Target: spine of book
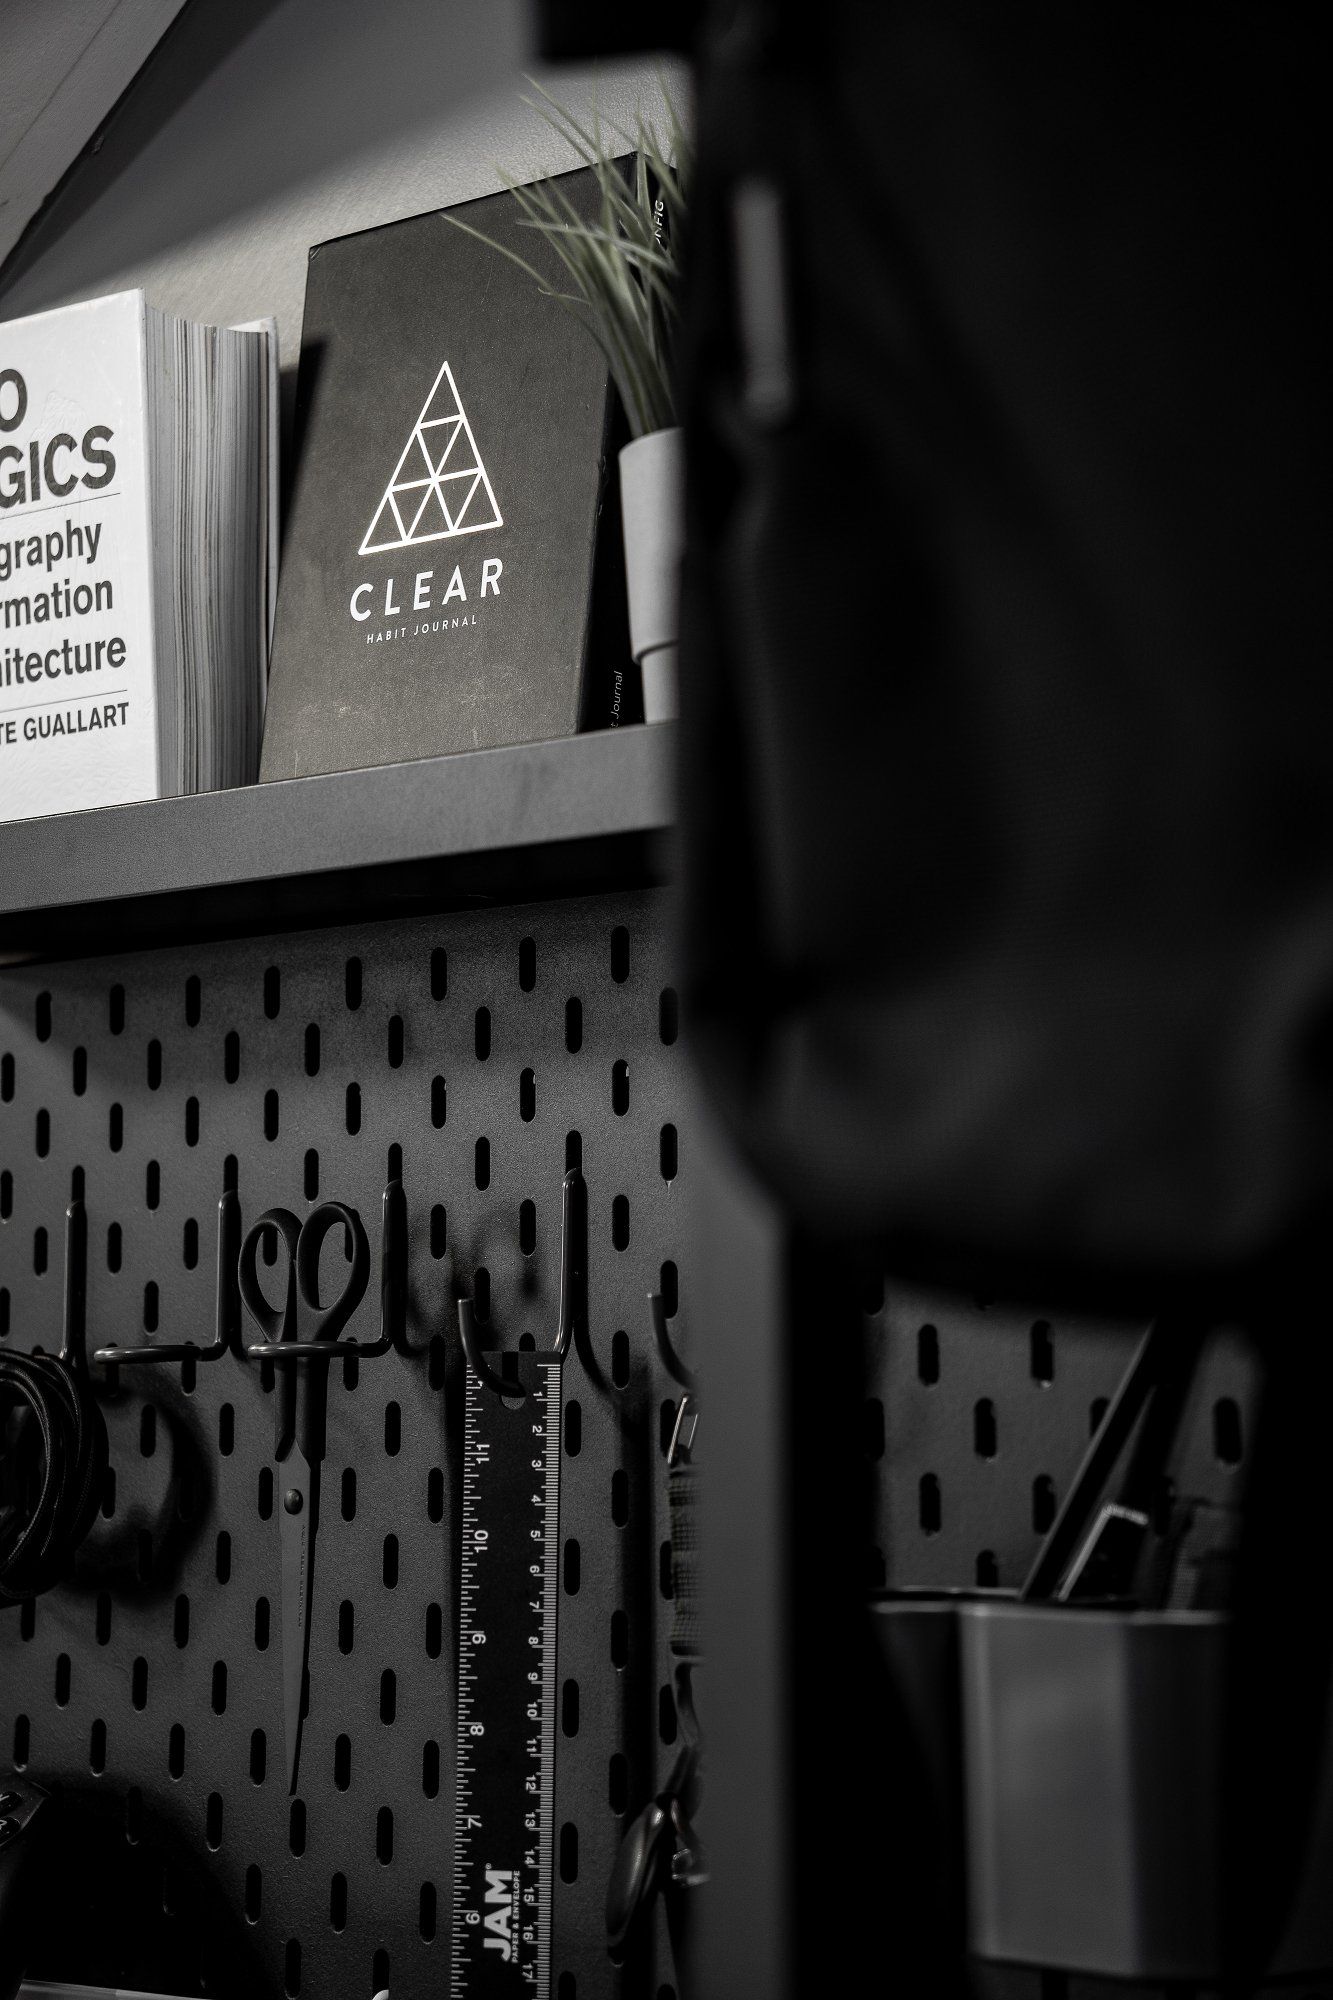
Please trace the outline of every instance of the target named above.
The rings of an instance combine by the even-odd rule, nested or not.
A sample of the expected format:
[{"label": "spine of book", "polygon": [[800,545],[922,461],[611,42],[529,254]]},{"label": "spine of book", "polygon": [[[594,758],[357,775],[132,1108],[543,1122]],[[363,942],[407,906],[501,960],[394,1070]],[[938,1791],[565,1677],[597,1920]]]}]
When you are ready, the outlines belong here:
[{"label": "spine of book", "polygon": [[127,293],[0,326],[0,819],[28,817],[150,797],[159,792],[153,614],[153,572],[142,294]]}]

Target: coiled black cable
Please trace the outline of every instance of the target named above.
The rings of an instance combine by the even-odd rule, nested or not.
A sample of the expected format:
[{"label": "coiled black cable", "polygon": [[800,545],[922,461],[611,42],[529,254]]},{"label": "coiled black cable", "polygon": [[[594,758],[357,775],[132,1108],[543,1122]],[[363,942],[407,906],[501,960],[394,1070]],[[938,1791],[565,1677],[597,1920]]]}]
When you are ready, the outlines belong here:
[{"label": "coiled black cable", "polygon": [[86,1373],[65,1355],[32,1354],[0,1350],[0,1605],[18,1603],[47,1590],[65,1577],[98,1509],[108,1457],[106,1426]]}]

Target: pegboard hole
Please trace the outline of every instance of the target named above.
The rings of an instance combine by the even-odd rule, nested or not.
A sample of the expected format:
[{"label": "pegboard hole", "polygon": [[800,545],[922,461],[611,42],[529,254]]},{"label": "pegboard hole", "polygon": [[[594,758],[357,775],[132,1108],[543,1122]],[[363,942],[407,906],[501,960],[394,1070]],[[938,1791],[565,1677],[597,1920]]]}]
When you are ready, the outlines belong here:
[{"label": "pegboard hole", "polygon": [[272,1467],[264,1466],[260,1471],[257,1483],[257,1511],[260,1519],[266,1521],[272,1518],[274,1502],[274,1481]]},{"label": "pegboard hole", "polygon": [[568,1457],[577,1457],[581,1451],[582,1439],[582,1414],[580,1401],[571,1397],[564,1406],[563,1419],[564,1451]]},{"label": "pegboard hole", "polygon": [[265,1731],[260,1727],[256,1727],[251,1734],[249,1765],[249,1771],[252,1783],[258,1786],[262,1785],[266,1777],[267,1748]]},{"label": "pegboard hole", "polygon": [[474,1052],[478,1060],[485,1061],[490,1058],[492,1042],[492,1022],[489,1008],[483,1005],[477,1008],[474,1019]]},{"label": "pegboard hole", "polygon": [[114,1036],[120,1035],[124,1030],[126,1015],[126,997],[123,985],[116,983],[111,986],[108,995],[108,1017],[110,1033]]},{"label": "pegboard hole", "polygon": [[679,1276],[677,1264],[672,1260],[665,1260],[659,1269],[659,1291],[663,1301],[663,1309],[668,1319],[676,1317],[679,1309]]},{"label": "pegboard hole", "polygon": [[446,998],[448,990],[448,957],[445,947],[437,947],[432,950],[430,961],[430,987],[432,999],[438,1003]]},{"label": "pegboard hole", "polygon": [[253,1925],[259,1921],[262,1907],[262,1875],[258,1864],[252,1863],[247,1867],[245,1879],[244,1896],[244,1912],[247,1922]]},{"label": "pegboard hole", "polygon": [[147,1049],[147,1084],[150,1091],[157,1091],[161,1086],[163,1071],[163,1061],[161,1041],[155,1038],[149,1041]]},{"label": "pegboard hole", "polygon": [[46,1229],[40,1226],[34,1231],[33,1248],[33,1266],[34,1274],[39,1277],[45,1275],[48,1267],[48,1238]]},{"label": "pegboard hole", "polygon": [[580,1688],[577,1679],[570,1677],[563,1682],[561,1697],[561,1723],[562,1733],[567,1737],[576,1737],[579,1731],[580,1713]]},{"label": "pegboard hole", "polygon": [[443,1519],[444,1509],[444,1476],[441,1468],[437,1467],[429,1471],[427,1483],[427,1514],[430,1521],[437,1524]]},{"label": "pegboard hole", "polygon": [[567,1821],[561,1826],[559,1838],[559,1871],[562,1882],[570,1885],[578,1879],[578,1827],[573,1821]]},{"label": "pegboard hole", "polygon": [[185,1020],[188,1027],[193,1028],[198,1025],[201,1017],[201,982],[198,975],[189,975],[185,985]]},{"label": "pegboard hole", "polygon": [[225,1585],[229,1582],[231,1573],[231,1538],[228,1531],[223,1530],[218,1533],[215,1549],[215,1573],[217,1582],[221,1585]]},{"label": "pegboard hole", "polygon": [[427,1373],[429,1386],[437,1391],[444,1386],[447,1369],[447,1349],[443,1336],[438,1334],[431,1338],[428,1351]]},{"label": "pegboard hole", "polygon": [[628,1385],[630,1374],[630,1347],[628,1335],[622,1328],[614,1333],[611,1344],[612,1381],[615,1386],[622,1389]]},{"label": "pegboard hole", "polygon": [[387,1037],[387,1059],[390,1067],[394,1069],[401,1068],[404,1060],[405,1044],[405,1034],[404,1023],[401,1015],[395,1013],[388,1022]]},{"label": "pegboard hole", "polygon": [[178,1593],[173,1608],[173,1639],[178,1650],[183,1650],[189,1645],[190,1627],[190,1601],[187,1593]]},{"label": "pegboard hole", "polygon": [[108,1116],[108,1148],[113,1153],[118,1153],[122,1150],[124,1142],[124,1118],[123,1107],[118,1101],[110,1105]]},{"label": "pegboard hole", "polygon": [[63,1708],[69,1704],[71,1689],[71,1661],[68,1653],[62,1652],[57,1656],[54,1684],[55,1699],[57,1707]]},{"label": "pegboard hole", "polygon": [[0,1286],[0,1339],[8,1337],[10,1329],[10,1294],[6,1287]]},{"label": "pegboard hole", "polygon": [[1221,1464],[1232,1468],[1240,1463],[1243,1453],[1243,1445],[1240,1409],[1235,1400],[1224,1396],[1215,1402],[1213,1410],[1213,1439],[1215,1456]]},{"label": "pegboard hole", "polygon": [[343,1520],[349,1522],[355,1520],[357,1504],[357,1485],[355,1468],[349,1466],[344,1469],[341,1479],[340,1509]]},{"label": "pegboard hole", "polygon": [[74,1094],[81,1097],[86,1093],[88,1065],[86,1048],[81,1046],[74,1049],[72,1060],[72,1086]]},{"label": "pegboard hole", "polygon": [[168,1758],[168,1768],[171,1778],[178,1781],[184,1775],[185,1761],[185,1733],[183,1725],[178,1722],[173,1724],[169,1733]]},{"label": "pegboard hole", "polygon": [[100,1777],[105,1771],[107,1759],[107,1727],[103,1718],[94,1719],[90,1733],[89,1756],[89,1765],[92,1775]]},{"label": "pegboard hole", "polygon": [[438,1074],[432,1078],[431,1093],[431,1120],[433,1128],[437,1130],[444,1128],[447,1118],[447,1092],[445,1078]]},{"label": "pegboard hole", "polygon": [[997,1419],[994,1403],[987,1397],[975,1402],[973,1414],[973,1441],[975,1455],[988,1461],[996,1456],[998,1447]]},{"label": "pegboard hole", "polygon": [[614,1525],[622,1529],[629,1521],[629,1482],[627,1472],[621,1467],[613,1472],[611,1483],[611,1514]]},{"label": "pegboard hole", "polygon": [[319,1025],[313,1022],[307,1025],[304,1036],[304,1050],[303,1054],[305,1074],[312,1078],[319,1074],[321,1062],[321,1037]]},{"label": "pegboard hole", "polygon": [[529,1067],[521,1072],[519,1083],[519,1109],[522,1122],[532,1122],[536,1112],[535,1072]]},{"label": "pegboard hole", "polygon": [[50,1039],[52,1031],[52,997],[49,990],[43,990],[36,995],[35,1012],[36,1038],[40,1043],[44,1043]]},{"label": "pegboard hole", "polygon": [[10,1220],[13,1212],[13,1178],[11,1170],[4,1170],[0,1175],[0,1220]]},{"label": "pegboard hole", "polygon": [[489,1269],[479,1265],[474,1273],[473,1299],[475,1315],[480,1322],[485,1323],[489,1321],[491,1308],[491,1286]]},{"label": "pegboard hole", "polygon": [[146,1708],[148,1697],[148,1681],[149,1673],[147,1658],[141,1655],[134,1658],[131,1674],[131,1697],[132,1705],[136,1712],[141,1712]]},{"label": "pegboard hole", "polygon": [[567,1132],[565,1143],[565,1171],[581,1171],[583,1158],[581,1133],[575,1129]]},{"label": "pegboard hole", "polygon": [[614,1248],[619,1252],[627,1250],[630,1239],[630,1217],[628,1197],[622,1193],[613,1198],[612,1209],[612,1240]]},{"label": "pegboard hole", "polygon": [[629,1079],[629,1067],[627,1062],[622,1059],[613,1064],[611,1098],[613,1113],[617,1116],[623,1116],[628,1113],[630,1100]]},{"label": "pegboard hole", "polygon": [[200,1105],[197,1097],[192,1096],[187,1099],[185,1109],[185,1141],[188,1148],[197,1146],[200,1134]]},{"label": "pegboard hole", "polygon": [[440,1783],[440,1750],[438,1742],[428,1739],[423,1746],[422,1769],[422,1790],[425,1797],[432,1799],[439,1795]]},{"label": "pegboard hole", "polygon": [[621,924],[612,930],[610,941],[610,967],[612,980],[618,984],[622,984],[628,979],[630,970],[630,938],[628,929]]},{"label": "pegboard hole", "polygon": [[382,1578],[385,1589],[396,1589],[399,1577],[399,1543],[397,1535],[389,1534],[384,1539],[382,1551]]},{"label": "pegboard hole", "polygon": [[372,1992],[377,1992],[382,1988],[387,1988],[389,1984],[390,1968],[389,1953],[382,1947],[378,1947],[373,1955],[372,1962]]},{"label": "pegboard hole", "polygon": [[975,1569],[975,1580],[978,1588],[993,1589],[999,1587],[999,1574],[998,1561],[994,1552],[990,1550],[982,1550],[977,1555]]},{"label": "pegboard hole", "polygon": [[159,1161],[151,1160],[147,1162],[145,1176],[145,1204],[150,1212],[156,1211],[160,1204],[161,1179]]},{"label": "pegboard hole", "polygon": [[112,1627],[112,1600],[109,1592],[104,1590],[97,1594],[95,1613],[95,1634],[97,1645],[104,1646],[110,1642]]},{"label": "pegboard hole", "polygon": [[15,1717],[13,1737],[13,1762],[16,1769],[21,1770],[25,1769],[28,1763],[30,1747],[30,1725],[28,1715],[21,1713]]},{"label": "pegboard hole", "polygon": [[662,1179],[669,1183],[676,1178],[678,1171],[678,1135],[676,1126],[670,1122],[662,1126],[659,1136],[659,1169]]},{"label": "pegboard hole", "polygon": [[425,1626],[425,1648],[428,1658],[435,1661],[441,1657],[443,1649],[443,1614],[441,1604],[431,1603],[426,1607]]},{"label": "pegboard hole", "polygon": [[565,1013],[565,1044],[568,1053],[575,1054],[581,1049],[583,1037],[583,1013],[581,1001],[577,996],[571,996],[566,1000]]},{"label": "pegboard hole", "polygon": [[535,1203],[529,1198],[520,1203],[518,1236],[520,1252],[526,1257],[532,1256],[536,1246],[536,1212]]},{"label": "pegboard hole", "polygon": [[281,1003],[281,979],[279,967],[271,966],[265,970],[263,981],[263,1005],[265,1016],[271,1020],[276,1019],[279,1015]]},{"label": "pegboard hole", "polygon": [[474,1151],[474,1184],[479,1191],[484,1191],[489,1187],[491,1174],[491,1151],[489,1139],[483,1136],[476,1140]]},{"label": "pegboard hole", "polygon": [[355,1641],[355,1611],[353,1602],[347,1598],[340,1602],[338,1621],[338,1647],[341,1654],[347,1656],[352,1653]]},{"label": "pegboard hole", "polygon": [[1053,1479],[1049,1475],[1041,1474],[1034,1480],[1032,1490],[1032,1526],[1035,1533],[1043,1535],[1049,1530],[1054,1521],[1057,1509],[1056,1493]]},{"label": "pegboard hole", "polygon": [[225,1661],[216,1661],[213,1667],[211,1689],[211,1702],[214,1714],[223,1715],[227,1708],[228,1682],[227,1667]]},{"label": "pegboard hole", "polygon": [[676,1741],[678,1730],[676,1706],[672,1689],[669,1684],[664,1684],[659,1688],[658,1711],[658,1734],[662,1743],[669,1746]]},{"label": "pegboard hole", "polygon": [[609,1760],[608,1773],[608,1803],[611,1811],[619,1817],[627,1811],[629,1791],[629,1770],[627,1757],[622,1752],[614,1752]]},{"label": "pegboard hole", "polygon": [[394,1833],[393,1816],[391,1808],[385,1805],[378,1810],[376,1828],[376,1850],[377,1858],[381,1864],[387,1866],[393,1861]]},{"label": "pegboard hole", "polygon": [[235,1417],[234,1406],[228,1402],[222,1404],[219,1410],[218,1427],[218,1444],[219,1454],[224,1457],[230,1456],[234,1450],[235,1436]]},{"label": "pegboard hole", "polygon": [[345,1876],[336,1872],[331,1879],[330,1890],[330,1924],[335,1933],[340,1933],[346,1928],[348,1909],[348,1884]]},{"label": "pegboard hole", "polygon": [[153,1458],[156,1450],[157,1434],[157,1409],[153,1403],[145,1403],[141,1408],[139,1426],[139,1453],[145,1459]]},{"label": "pegboard hole", "polygon": [[629,1654],[629,1631],[628,1616],[624,1609],[616,1609],[612,1614],[610,1625],[610,1654],[613,1667],[620,1671],[627,1665]]},{"label": "pegboard hole", "polygon": [[350,1737],[344,1733],[338,1736],[335,1743],[334,1760],[334,1782],[337,1790],[344,1793],[348,1790],[351,1780],[351,1753],[352,1749]]},{"label": "pegboard hole", "polygon": [[224,1080],[229,1085],[234,1085],[240,1077],[241,1051],[240,1036],[234,1028],[226,1034],[224,1041]]},{"label": "pegboard hole", "polygon": [[13,1100],[15,1093],[16,1069],[13,1053],[6,1053],[0,1060],[0,1101],[7,1103]]},{"label": "pegboard hole", "polygon": [[379,1711],[381,1722],[387,1726],[395,1723],[397,1693],[396,1676],[393,1670],[387,1668],[381,1673]]},{"label": "pegboard hole", "polygon": [[197,1268],[199,1258],[199,1227],[196,1218],[187,1218],[183,1228],[182,1255],[184,1266],[188,1271]]},{"label": "pegboard hole", "polygon": [[205,1841],[211,1851],[217,1851],[222,1841],[224,1813],[224,1803],[221,1794],[215,1791],[210,1793],[206,1802],[205,1821]]},{"label": "pegboard hole", "polygon": [[269,1599],[261,1594],[255,1601],[253,1634],[256,1651],[263,1652],[268,1649],[271,1633],[271,1609]]},{"label": "pegboard hole", "polygon": [[292,1799],[289,1810],[288,1844],[290,1852],[299,1859],[304,1853],[306,1845],[306,1810],[304,1802],[299,1799]]},{"label": "pegboard hole", "polygon": [[391,1400],[386,1405],[384,1415],[384,1449],[387,1456],[396,1457],[401,1449],[402,1430],[401,1415],[401,1406],[395,1401]]},{"label": "pegboard hole", "polygon": [[437,1931],[437,1902],[435,1886],[429,1882],[421,1885],[419,1897],[418,1930],[424,1942],[433,1942]]},{"label": "pegboard hole", "polygon": [[577,1539],[571,1537],[565,1540],[563,1554],[563,1587],[566,1595],[573,1596],[578,1595],[581,1579],[581,1547]]},{"label": "pegboard hole", "polygon": [[144,1286],[143,1305],[143,1324],[145,1332],[152,1333],[157,1330],[159,1323],[159,1289],[155,1281],[150,1281]]},{"label": "pegboard hole", "polygon": [[940,1353],[938,1329],[933,1324],[925,1324],[919,1327],[917,1335],[917,1372],[919,1381],[926,1386],[934,1386],[940,1380]]},{"label": "pegboard hole", "polygon": [[921,1476],[918,1486],[918,1515],[920,1528],[926,1535],[933,1535],[939,1532],[942,1524],[942,1507],[940,1482],[938,1476],[933,1473],[927,1473]]},{"label": "pegboard hole", "polygon": [[35,1122],[35,1151],[38,1158],[45,1158],[49,1154],[51,1126],[49,1110],[42,1108],[37,1111]]},{"label": "pegboard hole", "polygon": [[1037,1320],[1030,1328],[1030,1369],[1033,1380],[1043,1385],[1048,1385],[1054,1380],[1055,1366],[1054,1339],[1051,1324],[1045,1320]]}]

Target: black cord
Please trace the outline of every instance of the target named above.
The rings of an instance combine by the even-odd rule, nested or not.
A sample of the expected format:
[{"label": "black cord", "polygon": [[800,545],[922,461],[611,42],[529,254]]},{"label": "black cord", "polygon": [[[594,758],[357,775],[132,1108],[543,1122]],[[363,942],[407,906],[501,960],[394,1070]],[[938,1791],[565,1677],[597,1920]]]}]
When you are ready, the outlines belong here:
[{"label": "black cord", "polygon": [[63,1356],[0,1351],[0,1606],[28,1600],[62,1580],[92,1523],[100,1501],[108,1453],[105,1424],[87,1376]]}]

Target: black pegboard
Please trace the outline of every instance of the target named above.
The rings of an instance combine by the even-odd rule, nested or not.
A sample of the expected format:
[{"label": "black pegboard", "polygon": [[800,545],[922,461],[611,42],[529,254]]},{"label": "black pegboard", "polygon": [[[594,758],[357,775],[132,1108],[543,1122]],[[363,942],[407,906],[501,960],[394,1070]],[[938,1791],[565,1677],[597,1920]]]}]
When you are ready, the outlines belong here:
[{"label": "black pegboard", "polygon": [[[662,1286],[674,1316],[682,1295],[680,1205],[689,1170],[676,1020],[657,900],[646,893],[61,964],[0,973],[0,1337],[21,1347],[59,1343],[62,1211],[79,1176],[89,1221],[88,1344],[212,1336],[215,1206],[232,1172],[247,1224],[269,1205],[338,1197],[359,1207],[376,1246],[384,1178],[400,1163],[409,1206],[409,1337],[435,1344],[416,1362],[392,1354],[331,1385],[299,1803],[290,1807],[283,1780],[277,1522],[272,1516],[272,1410],[259,1371],[229,1357],[209,1367],[126,1372],[110,1416],[115,1492],[79,1581],[0,1621],[0,1753],[67,1786],[123,1801],[129,1840],[160,1829],[181,1858],[204,1865],[245,1922],[272,1992],[359,2000],[387,1982],[397,2000],[447,1991],[455,1629],[455,1540],[462,1383],[450,1294],[471,1291],[497,1345],[549,1344],[555,1330],[562,1172],[578,1162],[587,1182],[589,1344],[565,1365],[554,1964],[556,2000],[658,1991],[673,1978],[664,1943],[635,1967],[612,1967],[602,1943],[605,1884],[623,1825],[647,1798],[676,1733],[669,1669],[664,1452],[674,1394],[651,1352],[645,1294]],[[351,1334],[374,1334],[375,1284]]]}]

